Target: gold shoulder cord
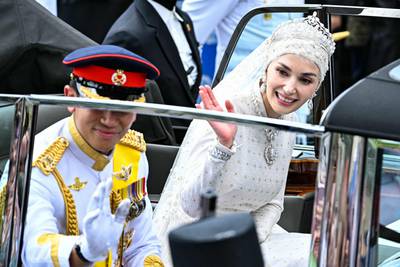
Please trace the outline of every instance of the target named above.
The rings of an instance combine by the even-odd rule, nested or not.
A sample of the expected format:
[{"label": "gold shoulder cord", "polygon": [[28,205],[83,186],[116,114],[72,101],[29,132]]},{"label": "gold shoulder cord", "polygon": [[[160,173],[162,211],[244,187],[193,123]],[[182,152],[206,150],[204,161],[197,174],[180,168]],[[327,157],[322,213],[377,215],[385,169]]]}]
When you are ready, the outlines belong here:
[{"label": "gold shoulder cord", "polygon": [[65,184],[61,175],[57,169],[55,168],[53,172],[52,173],[56,179],[57,182],[63,196],[65,205],[66,217],[66,235],[75,235],[75,236],[79,235],[79,231],[78,224],[76,206],[73,197],[70,190],[69,189]]},{"label": "gold shoulder cord", "polygon": [[37,167],[46,175],[53,174],[57,182],[64,199],[66,216],[66,235],[79,235],[79,232],[77,216],[76,207],[73,197],[69,189],[65,184],[61,175],[56,167],[58,163],[61,159],[66,149],[70,145],[67,139],[63,137],[59,137],[33,162],[33,167]]},{"label": "gold shoulder cord", "polygon": [[146,142],[145,142],[143,134],[139,132],[133,130],[129,130],[127,134],[123,135],[125,136],[120,140],[120,144],[122,144],[133,148],[141,152],[147,151],[146,150]]}]

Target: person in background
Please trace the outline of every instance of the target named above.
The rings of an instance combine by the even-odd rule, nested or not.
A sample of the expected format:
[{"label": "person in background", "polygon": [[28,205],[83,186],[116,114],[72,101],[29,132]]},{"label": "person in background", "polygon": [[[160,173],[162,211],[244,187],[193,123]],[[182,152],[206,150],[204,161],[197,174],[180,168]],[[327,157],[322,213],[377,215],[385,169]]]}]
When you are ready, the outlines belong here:
[{"label": "person in background", "polygon": [[[145,153],[146,145],[142,134],[128,129],[136,118],[136,113],[74,107],[68,107],[73,115],[58,122],[36,135],[33,156],[33,161],[22,256],[23,266],[84,266],[96,263],[106,266],[163,266],[160,256],[160,245],[153,229],[151,204],[147,195],[146,186],[148,174],[148,164]],[[71,97],[99,99],[115,99],[129,101],[143,101],[146,79],[155,79],[159,74],[159,70],[147,60],[123,48],[107,45],[97,45],[76,50],[65,57],[64,64],[72,68],[70,84],[64,87],[64,95]]]},{"label": "person in background", "polygon": [[[111,26],[115,21],[125,10],[131,4],[132,0],[95,0],[97,1],[89,0],[35,0],[50,11],[53,15],[58,17],[82,33],[98,43],[101,43],[106,35]],[[91,19],[87,18],[90,13]]]},{"label": "person in background", "polygon": [[[197,40],[199,41],[200,45],[204,45],[213,31],[215,31],[217,42],[216,60],[215,65],[217,69],[226,49],[230,39],[238,23],[246,13],[255,8],[266,5],[293,5],[304,4],[304,0],[221,0],[217,1],[207,0],[183,0],[182,9],[187,12],[193,21]],[[302,14],[290,13],[273,13],[265,16],[263,15],[253,18],[243,34],[245,34],[236,46],[234,55],[228,68],[228,72],[231,70],[264,40],[269,37],[276,26],[287,20],[302,16]]]},{"label": "person in background", "polygon": [[[117,20],[113,25],[104,40],[103,44],[114,44],[135,52],[149,59],[161,72],[160,76],[156,81],[159,87],[163,101],[157,103],[189,107],[194,107],[198,93],[198,88],[201,78],[201,64],[198,49],[198,44],[196,40],[192,23],[188,15],[180,9],[176,7],[176,0],[135,0],[129,7]],[[183,137],[189,122],[185,120],[171,119],[177,141],[179,144]]]}]

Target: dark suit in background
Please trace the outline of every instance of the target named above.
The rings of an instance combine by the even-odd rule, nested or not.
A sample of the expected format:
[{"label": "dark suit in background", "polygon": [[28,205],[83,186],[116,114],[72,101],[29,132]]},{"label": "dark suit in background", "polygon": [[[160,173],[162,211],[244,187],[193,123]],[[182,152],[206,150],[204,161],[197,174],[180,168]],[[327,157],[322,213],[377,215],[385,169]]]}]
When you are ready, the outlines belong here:
[{"label": "dark suit in background", "polygon": [[[198,88],[201,78],[201,65],[197,42],[194,35],[192,22],[187,14],[176,7],[176,12],[183,18],[182,27],[192,52],[193,58],[196,64],[198,72],[197,79],[192,87],[189,86],[186,71],[180,58],[178,50],[167,27],[153,6],[145,0],[135,0],[123,14],[117,20],[111,28],[104,41],[105,44],[112,44],[121,46],[144,57],[154,64],[161,72],[160,76],[156,81],[159,87],[165,104],[190,107],[194,107],[195,102],[198,95]],[[183,120],[178,120],[174,119],[172,122],[178,142],[183,138],[184,131],[179,130],[182,127],[188,127],[189,121]]]},{"label": "dark suit in background", "polygon": [[[140,132],[144,133],[145,141],[149,143],[161,144],[170,145],[176,145],[176,141],[174,133],[172,127],[170,119],[166,117],[151,116],[147,115],[138,114],[137,118],[132,127],[134,129]],[[153,103],[163,103],[163,99],[161,95],[160,91],[156,83],[152,80],[147,80],[146,83],[146,93],[145,91],[146,102]]]},{"label": "dark suit in background", "polygon": [[96,42],[101,43],[106,35],[111,26],[115,21],[126,9],[132,2],[134,0],[57,0],[57,16]]}]

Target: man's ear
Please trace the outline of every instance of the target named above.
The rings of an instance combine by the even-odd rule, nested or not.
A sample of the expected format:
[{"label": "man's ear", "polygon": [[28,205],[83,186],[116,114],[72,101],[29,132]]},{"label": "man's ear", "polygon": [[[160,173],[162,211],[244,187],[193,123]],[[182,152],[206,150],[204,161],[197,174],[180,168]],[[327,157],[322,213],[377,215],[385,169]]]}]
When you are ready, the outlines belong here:
[{"label": "man's ear", "polygon": [[[78,96],[76,91],[75,90],[75,89],[68,85],[65,85],[64,90],[64,95],[70,97],[76,97]],[[73,113],[74,112],[76,108],[74,107],[68,107],[68,111],[71,113]]]},{"label": "man's ear", "polygon": [[64,95],[67,96],[72,97],[76,97],[78,96],[76,91],[75,90],[75,89],[68,85],[65,85],[64,90]]}]

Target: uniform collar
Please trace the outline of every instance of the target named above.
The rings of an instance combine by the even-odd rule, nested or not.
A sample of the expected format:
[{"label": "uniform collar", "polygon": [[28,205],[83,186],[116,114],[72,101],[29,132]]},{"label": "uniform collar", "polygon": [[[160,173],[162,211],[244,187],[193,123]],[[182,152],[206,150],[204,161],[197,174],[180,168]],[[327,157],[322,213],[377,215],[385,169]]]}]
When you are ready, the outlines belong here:
[{"label": "uniform collar", "polygon": [[102,171],[105,167],[110,161],[111,155],[107,157],[107,156],[93,149],[83,138],[80,134],[77,129],[72,115],[68,120],[68,133],[70,138],[74,142],[71,142],[71,149],[73,153],[77,155],[82,161],[87,161],[88,165],[93,165],[90,167],[96,171]]}]

